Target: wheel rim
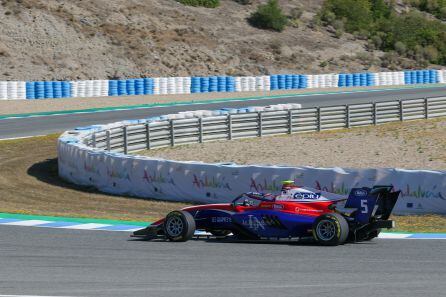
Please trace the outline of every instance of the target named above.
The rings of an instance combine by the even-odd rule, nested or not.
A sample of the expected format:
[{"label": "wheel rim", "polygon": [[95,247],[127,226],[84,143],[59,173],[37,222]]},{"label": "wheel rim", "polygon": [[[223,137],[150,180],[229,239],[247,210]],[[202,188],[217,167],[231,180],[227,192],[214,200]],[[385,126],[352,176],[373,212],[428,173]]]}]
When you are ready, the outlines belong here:
[{"label": "wheel rim", "polygon": [[316,230],[319,239],[323,240],[324,241],[328,241],[332,240],[335,236],[336,230],[335,226],[333,222],[329,220],[321,220],[318,224]]},{"label": "wheel rim", "polygon": [[175,237],[180,236],[183,231],[184,227],[184,225],[180,217],[172,217],[168,219],[166,229],[167,233],[172,237]]}]

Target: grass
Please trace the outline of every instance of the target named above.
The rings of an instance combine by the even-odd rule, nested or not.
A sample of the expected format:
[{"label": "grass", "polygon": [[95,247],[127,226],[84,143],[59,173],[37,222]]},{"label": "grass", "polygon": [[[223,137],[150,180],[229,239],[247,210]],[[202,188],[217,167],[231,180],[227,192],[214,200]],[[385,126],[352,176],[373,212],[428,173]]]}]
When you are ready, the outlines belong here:
[{"label": "grass", "polygon": [[423,215],[401,216],[395,216],[395,215],[391,217],[396,223],[396,228],[391,230],[394,232],[401,232],[422,233],[426,232],[439,233],[446,233],[446,215]]},{"label": "grass", "polygon": [[91,188],[72,185],[62,180],[58,177],[56,145],[58,134],[40,137],[0,141],[0,212],[22,214],[104,219],[134,221],[153,221],[164,216],[167,212],[184,207],[186,204],[171,202],[115,196],[102,194]]}]

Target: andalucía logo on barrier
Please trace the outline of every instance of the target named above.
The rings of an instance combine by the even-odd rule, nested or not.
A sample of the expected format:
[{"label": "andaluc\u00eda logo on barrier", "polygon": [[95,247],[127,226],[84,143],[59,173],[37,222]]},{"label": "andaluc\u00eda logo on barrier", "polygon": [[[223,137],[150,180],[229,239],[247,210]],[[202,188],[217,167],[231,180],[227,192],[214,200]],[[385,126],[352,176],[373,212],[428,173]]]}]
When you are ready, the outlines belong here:
[{"label": "andaluc\u00eda logo on barrier", "polygon": [[194,177],[192,182],[193,186],[194,186],[200,189],[201,188],[215,188],[232,190],[228,182],[225,181],[225,177],[223,176],[220,180],[212,176],[212,178],[208,178],[206,174],[203,179],[198,178],[194,173]]},{"label": "andaluc\u00eda logo on barrier", "polygon": [[170,184],[175,185],[174,179],[169,175],[167,178],[162,175],[161,173],[157,174],[156,170],[152,176],[147,170],[144,170],[144,174],[143,179],[144,180],[148,183],[153,183]]}]

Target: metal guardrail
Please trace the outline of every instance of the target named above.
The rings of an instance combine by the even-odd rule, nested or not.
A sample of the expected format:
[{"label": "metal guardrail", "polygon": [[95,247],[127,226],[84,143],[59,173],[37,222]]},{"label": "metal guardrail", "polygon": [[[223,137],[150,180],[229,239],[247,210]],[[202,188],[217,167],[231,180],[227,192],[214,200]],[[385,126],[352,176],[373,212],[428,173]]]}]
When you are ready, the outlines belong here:
[{"label": "metal guardrail", "polygon": [[127,153],[143,150],[185,144],[200,143],[218,140],[225,140],[272,135],[287,134],[375,125],[391,122],[420,119],[425,119],[446,116],[446,97],[428,98],[391,101],[362,104],[340,105],[335,106],[294,109],[279,111],[265,111],[193,118],[166,120],[127,125],[93,133],[90,137],[86,138],[86,145],[109,151]]}]

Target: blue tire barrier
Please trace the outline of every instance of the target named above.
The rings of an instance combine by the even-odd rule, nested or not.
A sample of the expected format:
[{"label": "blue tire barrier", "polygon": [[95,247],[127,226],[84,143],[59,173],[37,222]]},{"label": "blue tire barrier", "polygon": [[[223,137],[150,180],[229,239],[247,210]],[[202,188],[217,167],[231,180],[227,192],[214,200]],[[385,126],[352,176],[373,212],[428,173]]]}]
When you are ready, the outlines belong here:
[{"label": "blue tire barrier", "polygon": [[275,90],[279,89],[278,80],[278,76],[276,75],[271,75],[270,78],[270,90]]},{"label": "blue tire barrier", "polygon": [[435,70],[429,70],[429,83],[433,84],[438,82],[437,77],[437,71]]},{"label": "blue tire barrier", "polygon": [[293,88],[293,75],[285,75],[285,89],[289,89],[288,90]]},{"label": "blue tire barrier", "polygon": [[412,71],[410,72],[411,80],[411,84],[416,84],[417,82],[417,73],[416,71]]},{"label": "blue tire barrier", "polygon": [[200,77],[192,77],[191,80],[191,93],[200,93],[201,91],[201,81]]},{"label": "blue tire barrier", "polygon": [[367,86],[367,73],[361,73],[360,76],[360,85],[363,86]]},{"label": "blue tire barrier", "polygon": [[149,95],[154,93],[154,82],[153,78],[145,78],[143,79],[144,85],[144,93],[145,95]]},{"label": "blue tire barrier", "polygon": [[35,92],[35,82],[31,82],[27,81],[26,84],[26,99],[36,99]]},{"label": "blue tire barrier", "polygon": [[360,86],[360,74],[356,73],[354,74],[353,75],[353,86]]},{"label": "blue tire barrier", "polygon": [[44,84],[44,98],[53,98],[53,82],[51,81],[45,81]]},{"label": "blue tire barrier", "polygon": [[71,96],[71,83],[68,81],[63,81],[61,82],[62,86],[62,97],[65,98],[70,98]]},{"label": "blue tire barrier", "polygon": [[235,78],[231,76],[227,77],[226,78],[226,91],[229,92],[235,92]]},{"label": "blue tire barrier", "polygon": [[127,85],[126,80],[118,80],[118,94],[119,96],[123,95],[127,95]]},{"label": "blue tire barrier", "polygon": [[353,85],[353,75],[351,74],[346,74],[346,82],[345,86],[348,87],[352,87]]},{"label": "blue tire barrier", "polygon": [[218,90],[218,78],[216,76],[212,76],[208,78],[209,80],[209,92],[217,92]]},{"label": "blue tire barrier", "polygon": [[416,84],[420,84],[423,83],[423,73],[421,71],[417,70],[416,73]]},{"label": "blue tire barrier", "polygon": [[368,73],[366,74],[367,78],[367,86],[375,86],[375,77],[373,73]]},{"label": "blue tire barrier", "polygon": [[200,91],[201,93],[205,93],[209,92],[209,77],[200,77]]},{"label": "blue tire barrier", "polygon": [[286,88],[286,76],[284,75],[278,75],[278,89],[282,89],[281,90]]},{"label": "blue tire barrier", "polygon": [[305,88],[309,87],[308,86],[308,77],[305,75],[300,75],[299,78],[299,87],[300,89]]},{"label": "blue tire barrier", "polygon": [[135,95],[144,95],[144,79],[140,78],[141,79],[137,79],[133,80],[135,81]]},{"label": "blue tire barrier", "polygon": [[108,95],[111,96],[117,96],[119,94],[118,91],[118,81],[116,80],[109,80],[109,84]]},{"label": "blue tire barrier", "polygon": [[408,85],[411,84],[412,84],[411,73],[408,71],[404,71],[404,84]]},{"label": "blue tire barrier", "polygon": [[36,82],[35,83],[35,98],[37,99],[41,99],[45,98],[44,89],[44,82],[42,81],[38,81]]},{"label": "blue tire barrier", "polygon": [[292,89],[299,89],[299,77],[301,76],[297,75],[292,75]]},{"label": "blue tire barrier", "polygon": [[53,84],[53,97],[56,98],[62,98],[62,82],[58,81],[54,81]]},{"label": "blue tire barrier", "polygon": [[227,90],[227,78],[224,76],[218,76],[217,79],[217,91],[220,92],[226,92]]},{"label": "blue tire barrier", "polygon": [[338,85],[338,87],[345,87],[346,85],[346,74],[339,74]]},{"label": "blue tire barrier", "polygon": [[429,82],[429,71],[427,70],[423,70],[423,82],[424,84],[428,84]]},{"label": "blue tire barrier", "polygon": [[127,95],[135,95],[135,80],[133,79],[129,79],[127,80],[126,81],[126,85]]}]

